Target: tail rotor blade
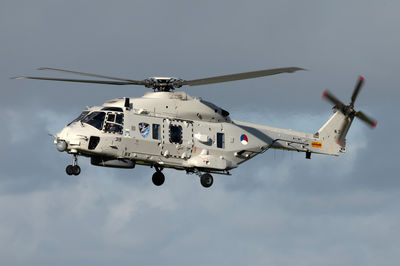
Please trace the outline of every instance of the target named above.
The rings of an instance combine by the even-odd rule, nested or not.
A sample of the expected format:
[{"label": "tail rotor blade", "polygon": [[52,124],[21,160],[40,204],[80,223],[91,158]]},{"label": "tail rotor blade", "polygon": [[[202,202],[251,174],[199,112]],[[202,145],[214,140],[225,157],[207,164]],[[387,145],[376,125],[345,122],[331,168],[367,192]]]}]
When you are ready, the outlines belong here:
[{"label": "tail rotor blade", "polygon": [[353,94],[351,98],[351,102],[350,105],[353,106],[354,106],[354,103],[364,82],[364,78],[361,76],[359,76],[359,78],[355,88],[353,92]]},{"label": "tail rotor blade", "polygon": [[332,93],[327,90],[325,90],[322,96],[322,99],[326,99],[332,103],[341,110],[343,111],[345,108],[346,107],[345,104],[335,97]]},{"label": "tail rotor blade", "polygon": [[360,119],[365,122],[373,128],[375,128],[377,124],[377,121],[369,117],[362,112],[360,111],[359,111],[355,113],[355,116],[359,118]]}]

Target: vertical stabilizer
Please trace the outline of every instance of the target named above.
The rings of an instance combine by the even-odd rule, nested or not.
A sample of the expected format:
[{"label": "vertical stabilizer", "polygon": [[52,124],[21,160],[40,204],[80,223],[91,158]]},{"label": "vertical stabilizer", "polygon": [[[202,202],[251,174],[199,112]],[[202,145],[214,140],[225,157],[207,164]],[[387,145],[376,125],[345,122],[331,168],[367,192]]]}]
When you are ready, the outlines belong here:
[{"label": "vertical stabilizer", "polygon": [[324,153],[332,154],[337,155],[341,152],[345,152],[346,141],[345,138],[353,120],[353,119],[345,115],[337,110],[324,125],[318,130],[316,134],[319,138],[324,144]]}]

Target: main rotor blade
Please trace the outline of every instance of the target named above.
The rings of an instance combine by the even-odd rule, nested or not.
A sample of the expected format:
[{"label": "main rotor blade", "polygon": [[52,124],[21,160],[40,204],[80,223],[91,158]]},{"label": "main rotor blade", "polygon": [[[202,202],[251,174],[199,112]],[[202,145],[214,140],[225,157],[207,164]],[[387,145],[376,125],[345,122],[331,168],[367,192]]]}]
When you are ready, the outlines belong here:
[{"label": "main rotor blade", "polygon": [[323,99],[326,99],[332,103],[336,106],[341,110],[343,111],[345,108],[345,104],[338,99],[331,93],[327,90],[325,90],[322,96]]},{"label": "main rotor blade", "polygon": [[209,84],[225,82],[255,78],[265,76],[278,74],[283,73],[292,73],[299,70],[304,70],[304,69],[296,67],[287,67],[289,68],[284,68],[270,69],[257,71],[240,73],[227,75],[218,76],[200,79],[183,81],[180,85],[186,85],[195,86]]},{"label": "main rotor blade", "polygon": [[70,82],[89,83],[105,84],[112,85],[139,85],[131,82],[109,81],[93,80],[71,79],[51,78],[45,77],[40,77],[24,76],[20,76],[18,77],[14,77],[11,79],[31,79],[42,80],[59,81]]},{"label": "main rotor blade", "polygon": [[377,121],[369,117],[362,112],[360,111],[359,111],[355,113],[355,116],[359,118],[360,119],[365,122],[373,128],[375,128],[377,124]]},{"label": "main rotor blade", "polygon": [[364,82],[364,78],[361,76],[359,76],[358,82],[354,90],[351,98],[351,102],[350,105],[353,106],[354,106],[354,103]]},{"label": "main rotor blade", "polygon": [[100,78],[117,80],[129,82],[132,84],[140,85],[144,85],[146,84],[142,81],[140,81],[128,79],[114,77],[101,75],[88,73],[79,72],[67,70],[53,68],[41,67],[42,68],[38,68],[38,70],[45,70],[59,72],[73,74],[85,76],[95,77]]}]

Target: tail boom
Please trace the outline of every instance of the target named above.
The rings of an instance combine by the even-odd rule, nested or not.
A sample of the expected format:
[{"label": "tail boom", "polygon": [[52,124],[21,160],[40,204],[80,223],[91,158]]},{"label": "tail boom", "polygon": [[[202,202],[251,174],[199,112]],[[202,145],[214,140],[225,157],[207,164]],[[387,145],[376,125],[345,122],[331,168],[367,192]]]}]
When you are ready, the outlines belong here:
[{"label": "tail boom", "polygon": [[247,150],[257,153],[262,153],[269,149],[278,149],[291,151],[306,152],[307,154],[314,153],[338,156],[340,152],[345,152],[345,142],[344,138],[353,120],[346,116],[341,111],[336,111],[330,118],[315,134],[295,131],[256,124],[237,121],[233,121],[236,125],[245,130],[247,134],[258,141],[253,142],[254,146],[247,146]]}]

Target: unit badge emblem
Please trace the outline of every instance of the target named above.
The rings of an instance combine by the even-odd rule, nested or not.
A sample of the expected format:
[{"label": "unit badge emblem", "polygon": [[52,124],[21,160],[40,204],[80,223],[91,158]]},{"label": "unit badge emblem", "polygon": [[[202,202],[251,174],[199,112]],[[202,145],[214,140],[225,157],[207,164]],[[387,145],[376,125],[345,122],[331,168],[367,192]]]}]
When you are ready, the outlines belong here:
[{"label": "unit badge emblem", "polygon": [[149,124],[142,122],[140,123],[139,124],[139,129],[141,134],[145,139],[148,135],[150,130],[150,128]]}]

